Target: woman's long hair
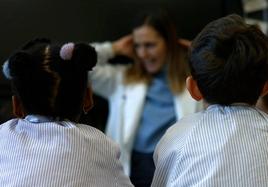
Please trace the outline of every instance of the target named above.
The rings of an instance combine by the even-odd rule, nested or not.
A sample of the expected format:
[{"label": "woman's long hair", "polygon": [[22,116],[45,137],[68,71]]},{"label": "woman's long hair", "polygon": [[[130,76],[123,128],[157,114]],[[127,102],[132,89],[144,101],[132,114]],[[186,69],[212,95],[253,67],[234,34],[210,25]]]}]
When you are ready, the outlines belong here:
[{"label": "woman's long hair", "polygon": [[[167,68],[169,85],[171,89],[174,94],[178,94],[182,92],[185,88],[185,81],[188,74],[189,74],[189,70],[187,62],[187,49],[186,49],[179,45],[178,40],[177,34],[176,27],[169,17],[167,13],[163,11],[155,13],[148,14],[143,14],[139,16],[134,26],[136,28],[142,26],[149,26],[156,30],[164,40],[166,42],[167,50]],[[127,70],[125,74],[125,84],[131,84],[140,82],[144,82],[148,84],[152,79],[152,75],[147,72],[143,66],[141,61],[136,60],[136,62],[130,66]]]}]

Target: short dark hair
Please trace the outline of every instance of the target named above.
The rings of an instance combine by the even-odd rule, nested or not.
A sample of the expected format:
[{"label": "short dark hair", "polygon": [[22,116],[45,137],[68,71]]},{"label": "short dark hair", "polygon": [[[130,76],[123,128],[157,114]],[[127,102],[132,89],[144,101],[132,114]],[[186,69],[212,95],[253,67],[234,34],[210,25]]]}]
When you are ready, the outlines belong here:
[{"label": "short dark hair", "polygon": [[192,43],[190,54],[190,63],[191,73],[197,84],[204,98],[208,103],[215,104],[229,105],[233,103],[240,102],[251,104],[255,104],[260,95],[268,76],[268,40],[267,38],[258,27],[246,24],[240,16],[236,15],[230,15],[209,23],[197,36]]},{"label": "short dark hair", "polygon": [[14,93],[20,100],[22,102],[23,108],[27,114],[35,114],[52,116],[61,118],[62,119],[76,120],[82,110],[82,105],[86,90],[87,87],[88,73],[96,63],[97,57],[95,49],[87,44],[79,43],[74,45],[74,49],[70,60],[64,60],[59,56],[61,45],[52,44],[49,39],[36,39],[29,42],[11,56],[8,61],[10,72],[12,85]]}]

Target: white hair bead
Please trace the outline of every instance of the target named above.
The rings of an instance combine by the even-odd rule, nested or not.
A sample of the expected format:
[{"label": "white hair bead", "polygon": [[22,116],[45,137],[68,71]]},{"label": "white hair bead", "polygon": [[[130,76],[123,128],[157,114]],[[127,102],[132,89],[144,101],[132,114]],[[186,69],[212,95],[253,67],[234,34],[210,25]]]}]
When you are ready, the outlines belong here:
[{"label": "white hair bead", "polygon": [[4,62],[2,72],[3,70],[3,73],[7,79],[12,79],[12,76],[10,74],[9,61],[8,60]]},{"label": "white hair bead", "polygon": [[73,43],[68,43],[66,44],[65,44],[61,47],[60,52],[60,57],[64,60],[71,60],[72,58],[72,56],[75,44]]}]

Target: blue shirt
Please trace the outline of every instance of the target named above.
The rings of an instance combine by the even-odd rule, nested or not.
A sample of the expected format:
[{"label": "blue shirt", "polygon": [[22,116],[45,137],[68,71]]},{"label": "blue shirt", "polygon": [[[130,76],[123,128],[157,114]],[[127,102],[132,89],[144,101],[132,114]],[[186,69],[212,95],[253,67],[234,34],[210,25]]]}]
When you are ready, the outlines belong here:
[{"label": "blue shirt", "polygon": [[156,145],[162,136],[168,128],[176,122],[176,116],[174,104],[174,98],[169,88],[166,72],[165,70],[156,75],[152,82],[148,88],[147,94],[145,99],[144,108],[141,118],[140,123],[134,144],[134,150],[144,153],[153,153]]}]

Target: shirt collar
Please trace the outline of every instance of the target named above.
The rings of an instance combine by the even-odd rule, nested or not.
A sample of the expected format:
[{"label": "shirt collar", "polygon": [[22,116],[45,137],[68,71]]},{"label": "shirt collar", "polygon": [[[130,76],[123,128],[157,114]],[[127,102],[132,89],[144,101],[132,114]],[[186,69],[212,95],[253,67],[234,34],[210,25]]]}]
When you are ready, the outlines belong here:
[{"label": "shirt collar", "polygon": [[24,119],[30,122],[34,123],[38,123],[51,122],[56,120],[52,117],[40,115],[27,115]]}]

